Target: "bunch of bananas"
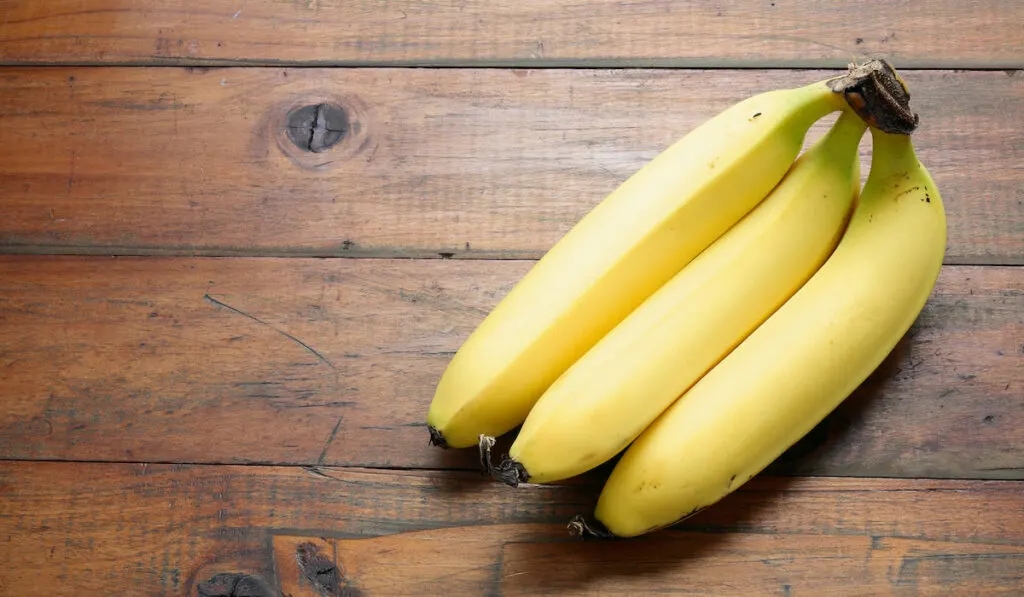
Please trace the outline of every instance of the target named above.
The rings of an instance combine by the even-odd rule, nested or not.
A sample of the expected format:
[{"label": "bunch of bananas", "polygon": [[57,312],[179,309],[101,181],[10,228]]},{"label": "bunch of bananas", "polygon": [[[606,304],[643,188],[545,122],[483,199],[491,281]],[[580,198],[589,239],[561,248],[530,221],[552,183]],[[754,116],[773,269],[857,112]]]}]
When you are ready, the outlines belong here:
[{"label": "bunch of bananas", "polygon": [[[445,447],[480,446],[484,466],[506,484],[553,482],[583,473],[625,451],[604,486],[594,515],[607,534],[628,538],[668,526],[717,501],[757,474],[823,419],[881,363],[919,315],[937,279],[945,251],[946,223],[942,200],[929,173],[916,157],[909,135],[918,126],[905,83],[887,62],[873,59],[840,76],[801,87],[769,91],[741,101],[696,128],[633,175],[592,210],[541,259],[466,340],[441,378],[427,418],[433,444]],[[489,453],[493,438],[523,425],[504,462],[492,467]],[[871,131],[873,156],[867,181],[861,190],[858,147],[866,130]],[[828,132],[801,155],[806,134],[815,123],[832,112],[840,113]]]}]

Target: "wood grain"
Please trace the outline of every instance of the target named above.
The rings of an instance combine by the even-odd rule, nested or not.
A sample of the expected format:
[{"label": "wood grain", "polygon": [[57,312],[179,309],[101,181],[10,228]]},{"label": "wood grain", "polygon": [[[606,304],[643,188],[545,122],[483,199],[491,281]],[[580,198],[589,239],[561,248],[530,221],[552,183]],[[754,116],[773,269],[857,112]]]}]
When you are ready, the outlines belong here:
[{"label": "wood grain", "polygon": [[[0,259],[0,447],[0,457],[21,459],[228,463],[323,464],[382,467],[475,468],[474,452],[429,448],[423,420],[437,380],[465,338],[533,263],[522,261],[124,258],[7,256]],[[775,466],[776,472],[833,475],[1020,478],[1024,470],[1024,412],[1020,407],[1024,366],[1024,268],[947,266],[929,303],[908,336],[865,386]]]},{"label": "wood grain", "polygon": [[417,532],[374,539],[323,539],[307,537],[274,536],[275,559],[286,566],[312,545],[335,558],[322,561],[330,578],[341,577],[331,584],[311,580],[305,570],[281,573],[282,593],[296,597],[318,597],[349,591],[359,595],[421,595],[432,586],[444,586],[446,594],[463,595],[735,595],[868,595],[912,594],[917,595],[1014,595],[1024,579],[1024,550],[1018,546],[970,544],[859,536],[813,536],[668,532],[624,546],[615,542],[569,543],[550,526],[498,525]]},{"label": "wood grain", "polygon": [[[172,0],[0,0],[0,198],[0,388],[0,595],[184,595],[206,597],[597,594],[844,595],[1016,595],[1024,584],[1024,266],[1024,182],[1024,4],[1012,0],[819,2],[530,0],[512,1]],[[909,82],[922,123],[914,142],[943,192],[950,222],[946,268],[915,327],[867,383],[793,449],[723,502],[671,529],[632,541],[586,542],[567,537],[566,520],[592,509],[609,464],[563,484],[509,488],[479,476],[473,452],[429,448],[423,419],[437,379],[461,342],[538,258],[609,191],[671,142],[734,101],[764,90],[821,79],[866,56],[891,58]],[[340,145],[323,146],[344,127]]]},{"label": "wood grain", "polygon": [[[411,69],[215,69],[21,68],[0,70],[0,184],[5,216],[0,224],[0,251],[45,253],[306,256],[537,258],[617,185],[680,136],[739,99],[772,88],[802,84],[830,76],[834,71],[750,71]],[[999,72],[912,71],[906,74],[923,122],[915,137],[920,156],[935,176],[949,210],[948,262],[960,264],[1024,264],[1024,128],[1024,75]],[[302,151],[287,138],[285,122],[290,109],[324,102],[335,102],[349,113],[349,134],[337,145],[321,154]],[[869,142],[864,140],[864,176],[869,166]]]},{"label": "wood grain", "polygon": [[747,66],[839,66],[864,55],[889,57],[908,67],[959,67],[1018,68],[1024,65],[1024,45],[1018,25],[1024,20],[1024,8],[1015,0],[917,0],[911,3],[819,1],[811,5],[790,0],[771,2],[740,0],[710,3],[693,0],[670,0],[654,2],[604,2],[600,0],[500,0],[345,2],[341,0],[213,0],[199,5],[181,0],[153,0],[142,4],[128,0],[6,0],[0,4],[4,19],[0,32],[0,60],[5,63],[232,64],[243,63],[437,65],[540,65]]},{"label": "wood grain", "polygon": [[859,583],[868,594],[1012,594],[1024,573],[1024,483],[873,479],[757,478],[709,510],[675,528],[636,540],[611,543],[584,543],[567,537],[564,522],[575,513],[589,512],[600,486],[583,484],[509,488],[470,474],[324,469],[315,472],[294,467],[165,465],[6,462],[0,465],[0,553],[0,589],[11,595],[197,595],[199,585],[219,574],[243,574],[271,588],[302,588],[294,549],[310,541],[339,569],[338,582],[354,596],[426,594],[441,586],[450,595],[522,595],[549,589],[567,593],[647,594],[655,590],[758,594],[811,594]]}]

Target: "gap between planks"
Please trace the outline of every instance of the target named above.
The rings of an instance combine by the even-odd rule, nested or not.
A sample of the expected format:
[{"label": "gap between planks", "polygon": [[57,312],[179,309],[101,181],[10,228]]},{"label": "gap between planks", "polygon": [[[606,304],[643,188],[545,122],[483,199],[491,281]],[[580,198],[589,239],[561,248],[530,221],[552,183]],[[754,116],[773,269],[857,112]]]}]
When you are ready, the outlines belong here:
[{"label": "gap between planks", "polygon": [[[315,248],[281,248],[249,249],[226,247],[211,247],[201,248],[167,246],[159,247],[111,247],[80,245],[22,245],[9,243],[0,245],[0,255],[124,257],[248,258],[259,259],[333,259],[422,260],[520,261],[525,262],[538,261],[545,253],[536,251],[496,251],[486,250],[452,251],[369,249],[342,249],[333,252]],[[943,261],[943,266],[988,266],[1009,267],[1024,266],[1024,255],[1018,256],[958,256],[948,257]]]},{"label": "gap between planks", "polygon": [[[464,477],[485,477],[479,469],[468,467],[443,467],[387,466],[374,465],[358,466],[292,463],[258,462],[214,462],[159,460],[110,460],[88,459],[22,458],[0,458],[0,466],[7,463],[73,464],[119,466],[123,465],[189,467],[227,467],[301,469],[320,477],[331,479],[327,472],[333,471],[372,474],[416,474]],[[1024,479],[999,479],[975,477],[903,476],[879,474],[821,475],[815,474],[774,472],[758,474],[753,478],[758,480],[773,479],[876,479],[918,481],[944,481],[974,483],[1011,483],[1024,485]],[[540,484],[524,483],[523,486],[540,485],[548,487],[569,486],[593,482],[594,473],[601,470],[593,470],[578,476],[555,483]]]},{"label": "gap between planks", "polygon": [[[0,61],[0,68],[30,67],[35,68],[239,68],[262,67],[300,69],[367,69],[390,68],[423,69],[506,69],[613,70],[617,69],[640,70],[801,70],[846,69],[852,60],[746,60],[742,61],[653,59],[565,60],[410,60],[406,61],[340,60],[207,59],[199,58],[171,58],[149,57],[145,59],[107,62],[97,61]],[[906,70],[967,72],[974,71],[1002,71],[1011,76],[1024,69],[1024,62],[984,62],[948,60],[940,62],[898,59],[898,67],[901,72]]]}]

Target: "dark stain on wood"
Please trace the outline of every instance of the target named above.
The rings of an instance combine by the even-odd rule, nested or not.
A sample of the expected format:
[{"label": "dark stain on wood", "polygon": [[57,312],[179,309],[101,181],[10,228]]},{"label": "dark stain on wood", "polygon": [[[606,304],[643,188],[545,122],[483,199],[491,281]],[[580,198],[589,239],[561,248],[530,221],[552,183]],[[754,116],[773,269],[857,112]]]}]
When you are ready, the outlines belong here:
[{"label": "dark stain on wood", "polygon": [[300,572],[311,584],[317,592],[326,597],[339,597],[343,595],[357,597],[358,592],[352,593],[354,589],[346,587],[343,593],[343,573],[331,558],[321,553],[317,545],[310,542],[299,544],[296,550],[296,558]]},{"label": "dark stain on wood", "polygon": [[275,597],[275,594],[267,584],[257,577],[240,573],[219,573],[197,586],[197,593],[199,597]]}]

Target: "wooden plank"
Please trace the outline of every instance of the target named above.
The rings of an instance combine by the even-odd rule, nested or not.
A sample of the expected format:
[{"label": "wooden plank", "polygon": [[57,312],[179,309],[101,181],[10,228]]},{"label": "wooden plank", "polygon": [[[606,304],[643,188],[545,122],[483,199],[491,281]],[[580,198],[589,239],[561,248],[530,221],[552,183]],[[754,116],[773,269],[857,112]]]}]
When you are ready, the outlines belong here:
[{"label": "wooden plank", "polygon": [[[21,459],[350,465],[380,467],[476,468],[474,450],[442,450],[428,446],[424,418],[438,378],[464,339],[532,265],[521,261],[112,258],[8,256],[0,258],[0,457]],[[781,462],[777,471],[832,475],[1020,478],[1024,469],[1024,412],[1020,407],[1024,347],[1024,267],[945,267],[932,298],[908,337],[865,386]]]},{"label": "wooden plank", "polygon": [[[630,71],[457,69],[25,69],[0,69],[0,185],[5,216],[0,224],[0,250],[7,252],[218,255],[537,258],[623,180],[697,124],[744,97],[773,88],[802,84],[830,76],[834,71]],[[1024,129],[1008,123],[1024,122],[1024,75],[999,72],[912,71],[906,74],[923,122],[915,137],[920,156],[933,172],[949,208],[949,264],[1024,264]],[[334,102],[348,114],[350,132],[336,146],[321,153],[305,152],[288,139],[287,115],[294,107]],[[868,168],[868,140],[864,140],[864,174]]]},{"label": "wooden plank", "polygon": [[191,63],[474,65],[811,66],[840,66],[865,55],[890,57],[908,66],[1014,68],[1024,65],[1024,47],[1019,28],[1024,10],[1016,0],[917,0],[911,3],[820,1],[811,6],[796,1],[758,2],[747,0],[711,3],[689,0],[608,3],[600,0],[501,0],[346,2],[339,0],[213,0],[199,5],[181,0],[154,0],[142,4],[128,0],[7,0],[0,4],[4,19],[0,32],[0,60],[6,63],[116,63],[120,64]]},{"label": "wooden plank", "polygon": [[451,595],[537,594],[546,588],[574,595],[588,591],[615,594],[663,591],[766,594],[823,594],[817,589],[861,585],[867,594],[933,594],[945,589],[963,595],[1012,594],[1024,573],[1024,483],[931,480],[758,478],[704,513],[670,530],[627,542],[592,543],[569,539],[564,522],[573,515],[590,509],[600,486],[584,484],[509,488],[471,474],[325,469],[317,473],[293,467],[165,465],[7,462],[0,464],[0,527],[6,539],[0,543],[0,589],[11,595],[197,595],[199,586],[219,574],[236,574],[273,589],[311,587],[299,578],[298,545],[312,543],[303,556],[306,570],[319,569],[321,581],[334,577],[352,595],[432,594],[434,586]]},{"label": "wooden plank", "polygon": [[[288,536],[274,536],[275,559],[284,566],[297,568],[280,574],[282,593],[296,597],[319,597],[347,590],[362,595],[423,595],[425,587],[442,586],[447,595],[628,595],[651,594],[692,595],[844,595],[854,587],[857,595],[936,594],[1013,595],[1024,581],[1024,552],[1020,546],[986,545],[857,536],[809,536],[668,532],[623,546],[620,542],[568,543],[552,527],[496,525],[408,533],[373,539],[328,539]],[[307,553],[312,547],[321,558],[319,576],[298,568],[296,553]]]}]

